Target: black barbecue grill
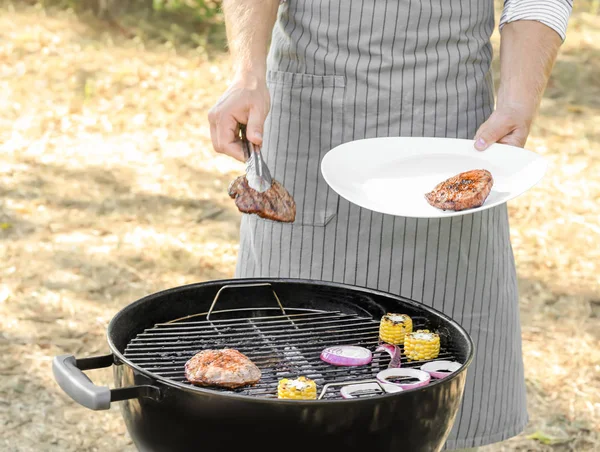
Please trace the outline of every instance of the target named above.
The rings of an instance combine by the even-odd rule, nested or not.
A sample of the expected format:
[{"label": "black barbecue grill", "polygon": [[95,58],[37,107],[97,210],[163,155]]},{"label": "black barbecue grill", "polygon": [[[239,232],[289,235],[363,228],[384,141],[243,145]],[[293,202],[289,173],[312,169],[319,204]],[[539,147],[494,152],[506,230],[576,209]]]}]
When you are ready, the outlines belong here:
[{"label": "black barbecue grill", "polygon": [[[278,381],[283,378],[295,378],[299,375],[304,375],[314,380],[321,389],[320,397],[326,399],[341,398],[338,385],[344,383],[375,379],[377,373],[388,367],[390,356],[386,353],[375,354],[370,365],[355,367],[334,367],[320,360],[320,352],[331,344],[359,345],[373,350],[378,345],[379,320],[345,313],[310,310],[299,310],[279,311],[270,316],[251,318],[244,317],[231,319],[193,321],[194,317],[171,322],[158,324],[135,337],[127,346],[124,356],[134,364],[158,376],[196,388],[186,380],[184,373],[184,363],[200,350],[208,348],[234,348],[245,354],[261,369],[262,377],[259,383],[251,387],[221,390],[250,396],[276,398]],[[439,360],[456,360],[450,348],[444,345],[440,351]],[[413,317],[413,329],[427,329],[427,322],[425,317]],[[402,367],[419,367],[427,361],[409,361],[403,355]],[[247,315],[248,310],[229,310],[227,314]],[[442,343],[446,344],[451,337],[442,333]]]},{"label": "black barbecue grill", "polygon": [[[467,368],[473,356],[472,342],[464,330],[443,314],[410,300],[384,293],[345,285],[303,280],[259,279],[208,282],[175,288],[143,298],[120,311],[108,326],[108,340],[112,353],[106,356],[79,360],[67,355],[56,358],[54,364],[55,377],[63,389],[81,404],[93,409],[108,409],[111,401],[122,401],[122,412],[130,433],[139,449],[146,451],[186,451],[201,448],[228,451],[236,447],[257,445],[263,450],[304,450],[309,447],[342,447],[346,450],[399,451],[436,451],[441,449],[452,425],[462,397]],[[390,355],[376,352],[368,365],[353,367],[332,366],[320,359],[321,350],[332,345],[358,345],[374,351],[379,344],[378,332],[381,316],[389,311],[411,315],[414,330],[427,328],[440,334],[441,350],[437,360],[459,361],[463,366],[443,380],[432,380],[427,386],[395,393],[386,393],[381,386],[352,399],[342,399],[339,388],[348,384],[374,381],[377,374],[388,367]],[[210,348],[234,348],[248,356],[261,370],[262,376],[257,385],[234,389],[207,388],[193,385],[185,379],[184,364],[197,352]],[[281,378],[296,378],[301,374],[317,382],[318,400],[277,400],[277,385]],[[80,370],[111,366],[114,367],[116,389],[101,388],[93,385]],[[427,361],[408,361],[403,355],[401,367],[419,367]]]}]

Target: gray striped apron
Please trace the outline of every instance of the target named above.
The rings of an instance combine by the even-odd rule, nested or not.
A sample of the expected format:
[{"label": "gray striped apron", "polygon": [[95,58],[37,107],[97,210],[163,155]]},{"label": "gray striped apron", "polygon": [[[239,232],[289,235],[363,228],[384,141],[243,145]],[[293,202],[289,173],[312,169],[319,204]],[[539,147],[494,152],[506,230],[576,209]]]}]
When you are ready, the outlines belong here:
[{"label": "gray striped apron", "polygon": [[351,140],[381,136],[430,136],[471,138],[493,109],[493,87],[490,67],[492,52],[489,39],[494,27],[493,0],[289,0],[280,6],[268,60],[268,79],[272,108],[265,124],[263,152],[273,174],[293,195],[298,205],[295,224],[281,224],[246,215],[242,216],[236,277],[268,276],[315,279],[353,284],[400,294],[442,311],[464,326],[475,342],[476,355],[468,373],[463,403],[445,447],[449,449],[475,447],[500,441],[520,433],[528,421],[521,347],[517,286],[506,205],[468,215],[443,219],[417,219],[389,216],[362,209],[337,196],[327,185],[320,174],[320,161],[329,149]]}]

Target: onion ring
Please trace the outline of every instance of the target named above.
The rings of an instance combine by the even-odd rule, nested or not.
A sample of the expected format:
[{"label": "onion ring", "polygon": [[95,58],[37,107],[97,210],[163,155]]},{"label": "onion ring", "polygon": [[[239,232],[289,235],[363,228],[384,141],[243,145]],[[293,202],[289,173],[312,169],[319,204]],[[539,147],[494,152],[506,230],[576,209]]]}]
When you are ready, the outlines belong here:
[{"label": "onion ring", "polygon": [[[378,373],[376,379],[383,383],[397,385],[406,390],[421,387],[426,385],[430,382],[431,378],[430,374],[422,370],[411,368],[389,368]],[[390,378],[406,377],[419,379],[419,381],[412,383],[404,383],[389,381]]]},{"label": "onion ring", "polygon": [[433,378],[440,379],[444,378],[459,369],[462,365],[455,361],[438,360],[440,361],[433,361],[423,364],[420,369],[430,374]]},{"label": "onion ring", "polygon": [[320,359],[330,364],[338,366],[359,366],[369,364],[372,360],[372,355],[371,351],[363,347],[347,345],[342,345],[338,346],[329,347],[323,350],[320,355]]},{"label": "onion ring", "polygon": [[386,352],[390,355],[391,359],[389,365],[388,363],[388,368],[401,368],[401,350],[399,346],[385,343],[387,344],[382,344],[377,347],[375,352],[382,351]]},{"label": "onion ring", "polygon": [[[346,385],[341,388],[340,393],[344,399],[360,398],[352,394],[357,392],[364,391],[381,391],[382,386],[386,394],[387,393],[394,393],[404,391],[400,386],[388,383],[381,383],[381,386],[374,382],[369,383],[362,383]],[[376,395],[381,395],[379,394],[373,394]]]}]

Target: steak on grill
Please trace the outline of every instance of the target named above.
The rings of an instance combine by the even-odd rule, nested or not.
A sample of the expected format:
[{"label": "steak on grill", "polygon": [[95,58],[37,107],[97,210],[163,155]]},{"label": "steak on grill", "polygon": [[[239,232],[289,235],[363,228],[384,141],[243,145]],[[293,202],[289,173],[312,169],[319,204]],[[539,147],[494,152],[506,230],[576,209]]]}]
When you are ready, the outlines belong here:
[{"label": "steak on grill", "polygon": [[261,193],[253,189],[249,186],[245,175],[237,178],[231,183],[228,189],[229,196],[235,200],[236,205],[241,212],[251,214],[256,214],[261,217],[267,219],[280,222],[294,222],[296,213],[296,206],[295,201],[285,188],[278,181],[274,180],[270,188]]},{"label": "steak on grill", "polygon": [[433,188],[434,189],[424,195],[429,204],[437,208],[444,210],[460,211],[480,207],[484,203],[488,196],[493,185],[493,177],[489,171],[482,169],[477,169],[461,173],[441,182]]},{"label": "steak on grill", "polygon": [[248,357],[237,350],[225,348],[226,349],[210,349],[199,352],[186,362],[185,367],[185,375],[187,380],[192,383],[201,386],[216,386],[226,388],[236,388],[254,384],[258,382],[262,376],[260,370]]}]

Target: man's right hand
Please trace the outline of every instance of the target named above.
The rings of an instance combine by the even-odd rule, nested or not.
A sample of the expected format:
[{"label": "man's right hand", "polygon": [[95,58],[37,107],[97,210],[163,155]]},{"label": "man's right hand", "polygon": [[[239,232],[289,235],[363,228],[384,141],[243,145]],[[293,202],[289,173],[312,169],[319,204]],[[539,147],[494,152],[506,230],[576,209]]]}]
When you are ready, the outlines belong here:
[{"label": "man's right hand", "polygon": [[210,110],[208,116],[212,142],[215,151],[233,157],[242,162],[245,160],[239,135],[239,124],[247,124],[247,139],[256,145],[261,146],[264,123],[270,108],[270,97],[265,78],[248,75],[243,77],[238,77]]}]

